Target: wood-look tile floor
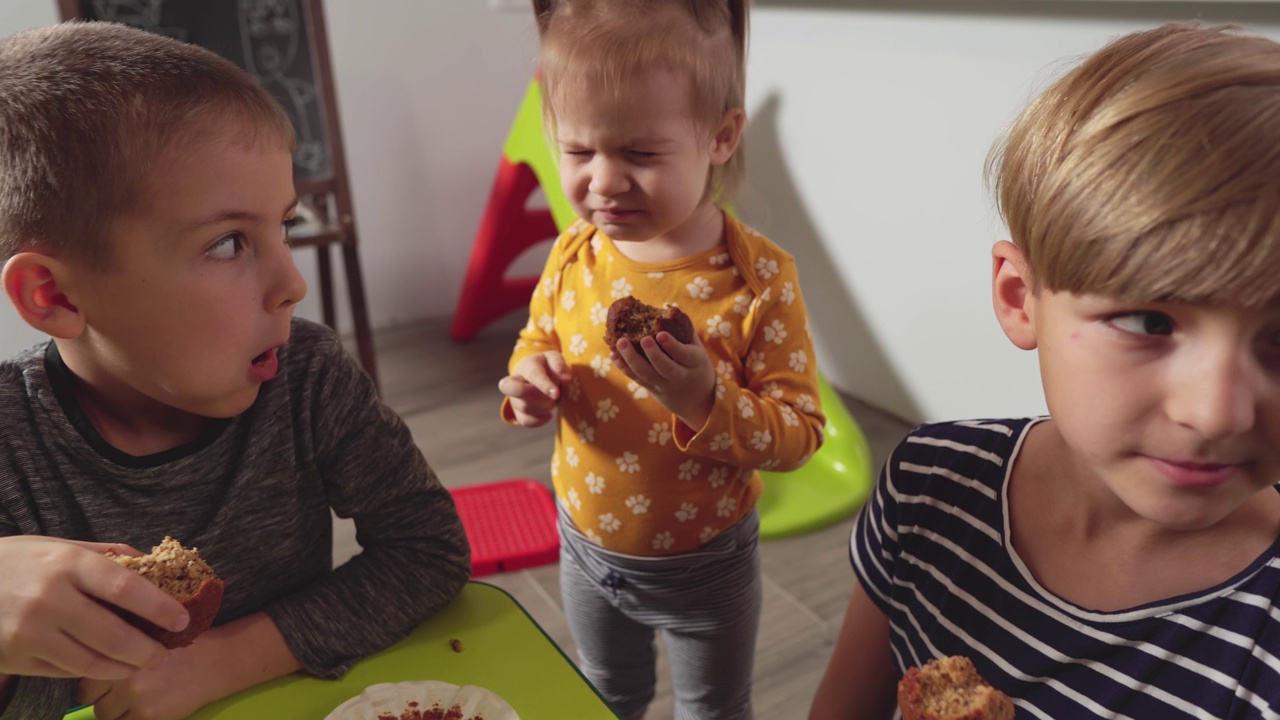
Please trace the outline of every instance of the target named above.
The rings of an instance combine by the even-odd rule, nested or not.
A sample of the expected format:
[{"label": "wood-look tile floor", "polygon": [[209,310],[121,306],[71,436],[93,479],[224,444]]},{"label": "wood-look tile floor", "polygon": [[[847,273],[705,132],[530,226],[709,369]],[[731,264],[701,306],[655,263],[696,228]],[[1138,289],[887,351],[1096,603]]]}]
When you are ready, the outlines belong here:
[{"label": "wood-look tile floor", "polygon": [[[424,322],[377,332],[376,347],[385,401],[405,419],[423,453],[446,486],[457,487],[513,477],[529,477],[550,486],[549,460],[553,436],[551,426],[533,430],[505,426],[499,419],[497,381],[504,373],[513,338],[525,319],[516,314],[492,325],[470,343],[456,344],[448,338],[448,320]],[[762,543],[764,605],[757,647],[754,689],[754,710],[759,718],[803,718],[827,663],[853,581],[847,555],[851,518],[825,529],[799,537]],[[479,578],[509,591],[571,658],[576,657],[560,602],[557,564]],[[855,400],[845,398],[870,444],[876,469],[909,428],[907,424]],[[657,694],[645,720],[672,719],[670,684],[664,657],[660,655]],[[335,562],[342,562],[359,550],[351,523],[335,518]]]}]

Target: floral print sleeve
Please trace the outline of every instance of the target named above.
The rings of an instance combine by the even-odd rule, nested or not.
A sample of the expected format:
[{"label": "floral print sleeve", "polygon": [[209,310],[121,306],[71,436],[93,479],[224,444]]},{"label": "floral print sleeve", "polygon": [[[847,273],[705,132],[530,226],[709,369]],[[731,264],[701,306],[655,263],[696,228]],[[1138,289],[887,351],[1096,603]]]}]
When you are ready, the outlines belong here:
[{"label": "floral print sleeve", "polygon": [[[804,464],[821,445],[824,420],[819,404],[819,389],[813,344],[795,262],[789,257],[764,251],[754,262],[754,273],[766,284],[763,292],[753,298],[745,294],[740,300],[746,315],[746,327],[753,328],[739,367],[724,361],[717,363],[714,410],[704,426],[695,430],[675,421],[677,445],[685,452],[745,468],[779,471],[793,470]],[[704,329],[711,334],[730,332],[730,321],[721,318],[719,324]]]}]

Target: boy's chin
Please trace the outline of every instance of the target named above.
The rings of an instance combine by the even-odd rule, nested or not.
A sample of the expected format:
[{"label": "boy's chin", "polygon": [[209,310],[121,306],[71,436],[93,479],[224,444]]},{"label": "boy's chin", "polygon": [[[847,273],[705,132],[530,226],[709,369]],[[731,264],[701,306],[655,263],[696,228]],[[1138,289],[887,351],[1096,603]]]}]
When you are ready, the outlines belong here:
[{"label": "boy's chin", "polygon": [[256,401],[261,387],[252,387],[254,388],[219,399],[198,403],[179,408],[194,415],[216,420],[224,420],[233,418],[246,412]]}]

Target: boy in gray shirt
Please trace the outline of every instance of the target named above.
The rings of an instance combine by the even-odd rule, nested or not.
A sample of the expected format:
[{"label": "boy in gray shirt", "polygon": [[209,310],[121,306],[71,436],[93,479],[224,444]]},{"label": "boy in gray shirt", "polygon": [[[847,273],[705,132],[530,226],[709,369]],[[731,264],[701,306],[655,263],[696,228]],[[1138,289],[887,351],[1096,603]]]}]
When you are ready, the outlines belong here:
[{"label": "boy in gray shirt", "polygon": [[[58,719],[73,702],[94,703],[98,717],[180,718],[221,697],[299,669],[320,677],[339,676],[359,659],[394,642],[454,598],[469,576],[469,550],[456,510],[398,417],[378,401],[373,386],[327,328],[291,318],[306,289],[290,255],[284,226],[295,210],[289,120],[251,76],[206,50],[118,25],[73,23],[21,33],[0,43],[0,255],[4,290],[23,319],[53,340],[0,364],[0,719]],[[215,627],[186,648],[166,650],[102,605],[108,602],[164,627],[181,630],[189,618],[179,603],[101,554],[109,547],[132,555],[170,536],[198,549],[227,585]],[[332,570],[330,509],[355,520],[363,553]]]}]

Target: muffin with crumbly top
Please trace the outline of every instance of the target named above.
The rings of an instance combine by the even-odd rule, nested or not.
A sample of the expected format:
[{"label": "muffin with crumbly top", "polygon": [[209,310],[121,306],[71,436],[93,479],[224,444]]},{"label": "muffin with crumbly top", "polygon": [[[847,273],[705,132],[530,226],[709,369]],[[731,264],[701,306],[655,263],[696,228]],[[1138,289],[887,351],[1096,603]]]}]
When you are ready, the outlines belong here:
[{"label": "muffin with crumbly top", "polygon": [[190,614],[190,623],[181,631],[169,631],[131,614],[121,611],[127,620],[170,649],[189,645],[211,626],[220,607],[225,585],[204,559],[199,556],[196,548],[186,548],[171,537],[167,537],[148,554],[137,557],[106,553],[117,563],[141,575],[181,602]]},{"label": "muffin with crumbly top", "polygon": [[961,656],[953,656],[927,662],[922,668],[910,667],[898,684],[898,702],[904,720],[1014,720],[1014,706],[1008,697],[988,684],[978,673],[971,660]]},{"label": "muffin with crumbly top", "polygon": [[614,348],[619,340],[625,337],[638,347],[641,340],[647,336],[653,336],[662,331],[668,332],[679,342],[685,344],[693,343],[694,329],[689,316],[673,304],[667,304],[660,308],[646,304],[632,296],[626,296],[613,302],[608,310],[605,324],[606,332],[604,338],[605,342],[610,348]]}]

